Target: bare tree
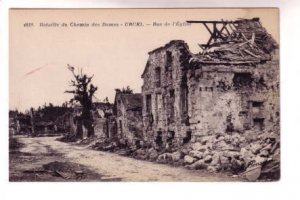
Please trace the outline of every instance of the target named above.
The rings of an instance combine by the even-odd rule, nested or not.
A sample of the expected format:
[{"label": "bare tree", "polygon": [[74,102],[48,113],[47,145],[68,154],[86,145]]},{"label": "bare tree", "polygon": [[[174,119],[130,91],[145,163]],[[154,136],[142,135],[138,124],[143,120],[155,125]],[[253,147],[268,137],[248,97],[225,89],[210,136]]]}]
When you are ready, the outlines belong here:
[{"label": "bare tree", "polygon": [[[68,68],[72,73],[75,79],[76,80],[71,80],[71,87],[75,88],[74,89],[65,91],[66,93],[70,93],[74,94],[74,96],[70,101],[70,103],[77,102],[79,102],[82,107],[82,111],[81,116],[76,120],[78,120],[80,125],[82,124],[87,130],[88,134],[88,138],[94,135],[94,121],[92,113],[92,98],[97,89],[98,88],[91,83],[93,76],[86,76],[88,75],[82,73],[82,69],[80,74],[79,72],[77,75],[74,71],[74,67],[69,65],[68,64]],[[82,136],[82,131],[78,130],[77,129],[76,137],[80,139],[82,139],[83,135]]]}]

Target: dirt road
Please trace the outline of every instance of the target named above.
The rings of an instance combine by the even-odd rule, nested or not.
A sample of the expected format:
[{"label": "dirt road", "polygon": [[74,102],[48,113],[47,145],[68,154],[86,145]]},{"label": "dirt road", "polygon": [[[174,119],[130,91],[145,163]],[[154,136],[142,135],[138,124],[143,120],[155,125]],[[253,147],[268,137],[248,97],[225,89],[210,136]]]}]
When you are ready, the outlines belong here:
[{"label": "dirt road", "polygon": [[186,169],[182,167],[176,167],[144,161],[126,157],[111,153],[92,150],[86,147],[73,145],[61,142],[56,140],[56,137],[50,137],[28,138],[25,137],[16,139],[24,145],[16,152],[10,152],[10,181],[77,181],[63,174],[62,174],[55,170],[56,175],[40,169],[44,166],[50,163],[53,165],[65,163],[70,163],[79,167],[79,173],[90,174],[83,179],[79,179],[82,181],[240,181],[239,179],[228,176],[224,174],[212,174],[205,171],[195,171]]}]

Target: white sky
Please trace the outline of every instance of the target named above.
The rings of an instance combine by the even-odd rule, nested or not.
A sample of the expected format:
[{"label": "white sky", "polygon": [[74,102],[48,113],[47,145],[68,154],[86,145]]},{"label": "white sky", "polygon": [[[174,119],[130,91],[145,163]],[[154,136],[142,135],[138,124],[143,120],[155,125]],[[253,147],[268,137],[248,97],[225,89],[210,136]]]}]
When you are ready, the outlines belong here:
[{"label": "white sky", "polygon": [[[100,9],[96,10],[84,9],[80,10],[10,10],[10,78],[9,82],[10,92],[10,109],[17,109],[22,111],[31,107],[36,107],[51,102],[56,105],[68,100],[72,97],[63,92],[69,88],[68,83],[72,76],[67,69],[67,64],[82,68],[85,73],[94,74],[93,84],[98,86],[97,97],[101,100],[107,96],[112,103],[114,99],[114,89],[124,87],[128,85],[136,92],[140,92],[142,84],[141,75],[144,69],[148,56],[148,52],[167,43],[171,40],[178,39],[186,41],[190,47],[191,51],[195,53],[199,50],[198,43],[205,43],[208,38],[207,30],[200,25],[196,24],[180,27],[154,27],[150,26],[142,27],[91,27],[87,28],[55,27],[39,27],[39,22],[50,23],[55,22],[59,23],[82,22],[92,23],[97,22],[114,22],[118,23],[133,22],[140,22],[152,24],[154,22],[183,22],[187,20],[233,20],[239,18],[247,18],[260,17],[263,26],[279,41],[279,14],[277,9],[208,9],[204,10],[198,9],[183,10],[179,9],[167,10],[159,9],[139,10],[117,9]],[[32,22],[36,25],[32,28],[27,28],[22,25],[27,22]]]}]

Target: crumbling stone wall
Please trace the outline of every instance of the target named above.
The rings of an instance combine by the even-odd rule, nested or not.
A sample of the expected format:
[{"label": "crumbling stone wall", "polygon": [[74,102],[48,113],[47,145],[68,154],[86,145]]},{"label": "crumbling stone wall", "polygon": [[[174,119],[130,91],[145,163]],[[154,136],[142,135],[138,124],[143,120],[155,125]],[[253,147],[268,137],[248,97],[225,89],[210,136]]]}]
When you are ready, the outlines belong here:
[{"label": "crumbling stone wall", "polygon": [[[206,169],[213,172],[224,170],[237,174],[244,174],[245,170],[255,170],[276,180],[280,177],[280,139],[279,135],[280,117],[279,94],[279,57],[278,46],[271,37],[261,26],[258,18],[250,20],[239,20],[240,25],[236,27],[236,33],[222,41],[215,39],[213,44],[209,43],[211,48],[206,49],[200,45],[203,51],[197,54],[192,54],[185,42],[180,40],[172,41],[164,46],[149,52],[149,58],[142,76],[144,82],[142,88],[142,124],[137,126],[140,114],[136,114],[138,110],[128,108],[117,93],[115,103],[116,109],[115,114],[117,125],[120,119],[128,128],[132,125],[138,130],[143,126],[143,145],[134,145],[121,151],[122,155],[130,155],[139,159],[184,166],[191,169]],[[106,148],[112,151],[118,151],[119,147],[110,145]],[[127,138],[133,138],[132,130],[128,129]],[[254,180],[253,173],[249,173],[248,180]],[[211,34],[215,37],[219,35]]]},{"label": "crumbling stone wall", "polygon": [[180,96],[183,94],[181,85],[185,75],[184,69],[186,68],[190,57],[190,53],[188,49],[187,44],[182,41],[171,41],[170,43],[149,53],[149,58],[144,72],[142,76],[144,83],[142,87],[143,103],[143,115],[144,135],[146,142],[153,143],[153,145],[164,146],[171,143],[180,143],[183,136],[182,134],[186,128],[183,121],[180,109],[181,105],[181,101]]},{"label": "crumbling stone wall", "polygon": [[[114,119],[116,126],[116,137],[124,141],[127,145],[132,145],[136,143],[134,142],[141,140],[143,136],[142,123],[142,108],[141,110],[142,105],[135,105],[139,104],[138,99],[140,95],[141,94],[123,94],[122,92],[118,91],[117,91],[115,99],[115,119]],[[135,103],[130,101],[133,99]]]},{"label": "crumbling stone wall", "polygon": [[[252,167],[254,162],[259,166],[271,165],[261,170],[266,174],[273,173],[278,180],[279,158],[279,125],[280,117],[279,94],[279,53],[277,48],[269,55],[269,60],[262,60],[258,62],[229,62],[210,63],[200,62],[189,52],[186,44],[182,41],[171,41],[170,43],[149,53],[149,59],[142,77],[145,81],[142,87],[143,103],[144,140],[153,147],[141,153],[137,153],[137,158],[149,159],[164,163],[182,164],[191,169],[206,169],[210,171],[229,170],[235,174]],[[169,59],[168,54],[173,56]],[[161,74],[157,75],[158,70]]]},{"label": "crumbling stone wall", "polygon": [[109,137],[108,120],[105,118],[95,118],[94,120],[94,124],[95,136],[103,138],[109,138]]},{"label": "crumbling stone wall", "polygon": [[127,119],[124,125],[127,127],[128,131],[129,135],[128,133],[127,139],[132,143],[134,143],[137,141],[142,140],[143,135],[142,112],[141,110],[127,110],[125,118]]},{"label": "crumbling stone wall", "polygon": [[[190,101],[189,112],[191,128],[193,136],[206,135],[208,131],[219,132],[234,132],[232,131],[243,132],[246,130],[257,129],[260,131],[265,130],[272,131],[275,124],[278,125],[279,110],[279,102],[278,81],[274,80],[278,76],[272,72],[275,69],[279,69],[278,60],[273,60],[256,66],[211,66],[213,65],[202,66],[198,69],[188,71],[189,75]],[[251,80],[248,85],[243,86],[235,83],[237,77],[242,75],[243,81],[246,83],[244,74],[248,74]],[[260,83],[263,76],[263,83]],[[267,81],[269,86],[265,85]],[[268,76],[270,80],[266,80]]]}]

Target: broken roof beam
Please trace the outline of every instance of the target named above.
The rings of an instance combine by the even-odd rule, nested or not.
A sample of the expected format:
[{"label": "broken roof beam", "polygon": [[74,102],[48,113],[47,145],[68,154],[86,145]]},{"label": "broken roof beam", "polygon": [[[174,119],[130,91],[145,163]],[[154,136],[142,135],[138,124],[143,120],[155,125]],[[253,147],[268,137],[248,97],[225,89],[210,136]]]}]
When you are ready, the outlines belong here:
[{"label": "broken roof beam", "polygon": [[208,24],[204,23],[203,24],[212,36],[213,33],[207,25]]},{"label": "broken roof beam", "polygon": [[[210,34],[210,37],[208,41],[205,46],[208,49],[212,42],[215,43],[220,39],[223,41],[226,41],[228,37],[229,35],[230,37],[230,33],[226,27],[227,26],[229,22],[225,21],[188,21],[186,22],[193,23],[199,23],[203,24]],[[213,25],[212,30],[207,24],[207,23],[211,23]],[[217,26],[218,23],[222,24],[222,27],[219,29]],[[223,32],[224,30],[228,31],[224,33]]]}]

